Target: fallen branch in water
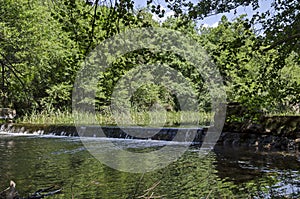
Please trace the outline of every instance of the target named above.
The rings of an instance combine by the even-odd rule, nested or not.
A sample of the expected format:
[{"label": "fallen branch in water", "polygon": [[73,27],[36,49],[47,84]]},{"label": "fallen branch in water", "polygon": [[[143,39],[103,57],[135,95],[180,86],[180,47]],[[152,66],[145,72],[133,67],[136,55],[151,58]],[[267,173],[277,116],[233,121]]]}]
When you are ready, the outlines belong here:
[{"label": "fallen branch in water", "polygon": [[50,196],[61,193],[61,189],[54,189],[54,190],[52,189],[56,187],[54,186],[51,187],[43,189],[41,189],[35,192],[35,193],[25,199],[38,199],[43,198],[47,196]]},{"label": "fallen branch in water", "polygon": [[1,192],[0,193],[0,199],[39,199],[44,198],[48,196],[50,196],[61,193],[61,189],[53,189],[56,187],[54,186],[48,188],[40,189],[35,192],[31,195],[27,197],[20,197],[15,187],[16,187],[16,183],[14,181],[10,181],[10,186]]},{"label": "fallen branch in water", "polygon": [[152,191],[160,184],[160,180],[159,182],[155,183],[149,188],[145,190],[144,189],[144,194],[138,197],[138,198],[149,199],[153,199],[160,198],[164,197],[164,195],[158,196],[154,196],[154,192]]}]

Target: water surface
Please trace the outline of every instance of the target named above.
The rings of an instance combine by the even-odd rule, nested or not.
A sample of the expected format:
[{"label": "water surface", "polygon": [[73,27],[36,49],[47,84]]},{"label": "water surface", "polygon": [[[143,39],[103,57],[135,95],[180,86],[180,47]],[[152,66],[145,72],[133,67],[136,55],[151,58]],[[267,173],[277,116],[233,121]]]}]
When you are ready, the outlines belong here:
[{"label": "water surface", "polygon": [[[101,163],[90,154],[83,145],[79,138],[69,137],[39,136],[14,136],[1,134],[0,139],[0,190],[5,189],[11,179],[15,181],[20,195],[24,196],[39,189],[55,185],[63,189],[62,194],[53,196],[48,198],[119,198],[145,198],[151,196],[171,199],[176,198],[266,198],[283,197],[300,198],[300,156],[292,152],[267,152],[249,148],[217,147],[203,158],[199,158],[199,150],[196,146],[192,147],[180,158],[165,168],[142,174],[128,173],[115,170]],[[114,143],[122,145],[124,149],[141,153],[158,149],[167,143],[155,141],[148,141],[121,140],[115,139]],[[98,139],[99,144],[105,140]]]}]

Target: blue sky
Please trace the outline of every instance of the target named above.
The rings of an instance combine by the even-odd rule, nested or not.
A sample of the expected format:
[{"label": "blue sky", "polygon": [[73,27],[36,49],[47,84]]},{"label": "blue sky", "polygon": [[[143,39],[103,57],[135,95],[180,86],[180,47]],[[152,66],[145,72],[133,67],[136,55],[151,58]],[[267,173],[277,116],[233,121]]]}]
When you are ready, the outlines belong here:
[{"label": "blue sky", "polygon": [[[215,27],[221,19],[221,18],[224,14],[230,20],[232,20],[243,14],[247,14],[247,15],[250,19],[256,11],[253,11],[252,7],[250,6],[245,7],[239,6],[241,7],[238,7],[235,14],[233,10],[229,13],[224,13],[209,17],[201,21],[199,21],[200,24],[204,24],[206,26],[210,26]],[[258,11],[260,12],[264,12],[270,9],[272,1],[268,0],[260,0],[259,3],[260,7]]]},{"label": "blue sky", "polygon": [[[198,23],[200,25],[202,24],[207,27],[213,27],[217,26],[218,22],[220,21],[222,16],[225,15],[230,20],[232,20],[237,17],[243,14],[248,14],[246,15],[250,18],[252,17],[254,13],[252,8],[251,6],[245,7],[244,7],[241,6],[237,8],[236,13],[235,15],[234,11],[232,11],[229,13],[224,13],[205,18],[204,20],[199,20]],[[271,8],[270,7],[272,0],[259,0],[259,3],[260,7],[258,11],[260,12],[264,12]],[[136,0],[135,3],[137,7],[138,8],[147,6],[146,5],[146,0]],[[167,16],[165,17],[165,18],[161,19],[157,17],[154,17],[155,20],[161,21],[165,20],[167,17],[173,14],[173,12],[167,10],[165,15]],[[164,5],[164,0],[153,0],[159,4]],[[197,2],[197,0],[192,0],[193,2]]]}]

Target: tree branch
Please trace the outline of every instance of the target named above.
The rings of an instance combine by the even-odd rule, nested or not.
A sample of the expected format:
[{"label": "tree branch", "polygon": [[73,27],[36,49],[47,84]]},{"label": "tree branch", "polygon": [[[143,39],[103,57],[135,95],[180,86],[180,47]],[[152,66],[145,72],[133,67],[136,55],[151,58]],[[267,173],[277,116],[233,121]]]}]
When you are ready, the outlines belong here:
[{"label": "tree branch", "polygon": [[[26,90],[25,84],[23,82],[19,77],[17,74],[18,72],[21,76],[21,73],[20,72],[16,70],[16,72],[13,66],[10,62],[8,58],[2,53],[0,53],[8,63],[8,65],[6,65],[18,80],[21,84],[24,90]],[[4,64],[3,62],[2,64]]]},{"label": "tree branch", "polygon": [[[7,67],[13,74],[21,84],[24,91],[24,92],[28,94],[28,90],[25,85],[23,81],[19,78],[18,74],[22,76],[22,75],[19,71],[15,69],[12,63],[10,63],[10,61],[4,54],[0,52],[0,55],[4,57],[3,58],[9,63],[5,65],[7,66]],[[30,103],[29,97],[26,95],[25,94],[27,101],[28,102]],[[2,63],[1,61],[2,65],[4,65],[3,61]],[[33,98],[33,99],[35,102],[37,101]]]},{"label": "tree branch", "polygon": [[284,43],[289,42],[297,38],[300,38],[300,33],[296,34],[295,34],[287,37],[283,39],[279,40],[275,42],[271,45],[270,46],[263,49],[263,51],[268,51]]},{"label": "tree branch", "polygon": [[94,13],[92,23],[92,29],[90,35],[90,40],[85,52],[85,55],[87,55],[89,51],[90,46],[91,47],[93,40],[94,31],[95,27],[95,23],[97,15],[97,11],[99,0],[96,0],[94,4],[95,4]]}]

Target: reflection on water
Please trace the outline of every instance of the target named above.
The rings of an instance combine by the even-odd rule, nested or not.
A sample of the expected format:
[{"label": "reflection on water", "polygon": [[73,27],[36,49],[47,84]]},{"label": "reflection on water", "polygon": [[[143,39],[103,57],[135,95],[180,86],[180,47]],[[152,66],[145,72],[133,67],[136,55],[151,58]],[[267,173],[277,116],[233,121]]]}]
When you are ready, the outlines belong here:
[{"label": "reflection on water", "polygon": [[[254,149],[230,148],[219,147],[200,160],[197,147],[192,147],[180,158],[175,162],[164,168],[148,173],[140,174],[121,172],[102,164],[87,151],[78,138],[38,137],[16,137],[0,135],[0,190],[5,189],[11,179],[15,181],[20,195],[24,196],[41,188],[56,185],[63,188],[63,194],[57,195],[51,198],[119,198],[147,198],[148,196],[166,198],[268,198],[287,195],[291,198],[300,198],[300,165],[296,154],[280,153],[269,153],[259,152]],[[123,148],[141,153],[155,150],[167,143],[159,142],[146,142],[119,140],[115,140],[116,145],[120,142]]]}]

